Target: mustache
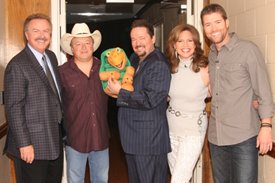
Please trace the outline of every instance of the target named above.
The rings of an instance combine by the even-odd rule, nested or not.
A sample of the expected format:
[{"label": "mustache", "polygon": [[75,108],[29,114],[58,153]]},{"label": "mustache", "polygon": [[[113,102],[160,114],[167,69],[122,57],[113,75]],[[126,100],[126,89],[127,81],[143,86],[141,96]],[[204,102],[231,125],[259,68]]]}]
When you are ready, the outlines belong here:
[{"label": "mustache", "polygon": [[142,45],[139,45],[135,47],[137,49],[141,47],[145,48],[144,47],[146,46]]},{"label": "mustache", "polygon": [[49,39],[43,38],[39,38],[35,39],[35,41],[47,41]]}]

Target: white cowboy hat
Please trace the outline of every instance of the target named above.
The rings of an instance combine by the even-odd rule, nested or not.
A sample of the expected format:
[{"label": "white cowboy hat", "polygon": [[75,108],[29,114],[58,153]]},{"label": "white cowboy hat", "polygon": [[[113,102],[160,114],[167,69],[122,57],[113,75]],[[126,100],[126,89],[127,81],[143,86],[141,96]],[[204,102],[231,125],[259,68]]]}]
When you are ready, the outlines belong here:
[{"label": "white cowboy hat", "polygon": [[93,49],[95,52],[98,48],[101,42],[101,33],[97,30],[95,30],[92,34],[90,31],[89,27],[84,23],[76,23],[73,28],[71,32],[71,34],[67,33],[62,36],[61,41],[61,47],[63,50],[65,52],[71,55],[73,55],[70,44],[71,44],[71,40],[75,37],[87,37],[91,36],[92,37],[94,41],[93,45]]}]

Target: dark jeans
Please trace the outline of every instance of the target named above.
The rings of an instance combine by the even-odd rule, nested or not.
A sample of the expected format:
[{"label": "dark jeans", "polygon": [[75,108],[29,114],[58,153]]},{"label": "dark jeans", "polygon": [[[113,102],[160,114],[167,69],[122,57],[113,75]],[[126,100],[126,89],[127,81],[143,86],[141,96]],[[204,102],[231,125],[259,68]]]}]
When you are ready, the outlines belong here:
[{"label": "dark jeans", "polygon": [[257,183],[258,175],[258,150],[256,147],[256,141],[257,137],[253,137],[241,143],[233,145],[222,146],[218,146],[211,143],[209,143],[212,163],[212,167],[214,179],[215,183]]}]

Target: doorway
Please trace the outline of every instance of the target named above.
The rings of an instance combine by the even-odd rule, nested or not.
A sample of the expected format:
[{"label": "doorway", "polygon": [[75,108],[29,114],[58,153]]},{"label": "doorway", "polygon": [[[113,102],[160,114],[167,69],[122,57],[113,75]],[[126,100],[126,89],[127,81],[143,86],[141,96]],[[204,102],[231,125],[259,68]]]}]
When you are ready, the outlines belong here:
[{"label": "doorway", "polygon": [[[202,39],[202,30],[199,18],[200,11],[203,7],[204,1],[184,0],[182,1],[157,1],[144,9],[140,12],[139,17],[148,19],[154,26],[157,39],[157,45],[163,51],[164,51],[168,34],[173,27],[180,22],[185,22],[194,25],[199,30]],[[102,42],[99,48],[95,53],[96,57],[100,58],[100,54],[106,49],[119,46],[125,49],[126,54],[130,56],[132,52],[129,36],[129,28],[131,23],[136,17],[131,17],[131,18],[101,22],[94,21],[86,22],[90,26],[91,31],[98,30],[102,33]],[[67,18],[66,11],[67,7],[65,0],[60,0],[59,1],[52,0],[52,17],[54,29],[53,32],[53,37],[52,50],[58,50],[57,57],[58,55],[61,64],[66,62],[67,58],[64,53],[60,49],[60,38],[65,32],[70,32],[74,24],[74,23],[69,24],[66,22]],[[203,159],[209,160],[207,153],[207,145],[206,143],[204,153],[201,157],[194,172],[193,183],[208,182],[204,180],[205,174],[203,170],[209,169],[209,163],[206,167]],[[118,131],[116,127],[116,122],[112,122],[110,126],[112,133],[112,137],[116,137],[113,144],[119,144]],[[117,172],[114,174],[123,174],[128,175],[124,168],[115,168],[110,167],[110,175],[112,171]],[[118,151],[113,154],[119,154],[120,157],[123,153],[120,148],[114,147]],[[109,105],[114,108],[110,111],[114,112],[116,108],[114,105],[115,101],[111,101]],[[117,161],[123,163],[122,167],[125,167],[125,163],[122,156],[121,161]],[[115,114],[110,114],[112,118],[116,118]],[[125,173],[117,173],[120,170]],[[112,153],[110,158],[112,161]],[[78,22],[82,22],[80,19]],[[66,183],[65,179],[63,183]],[[114,181],[109,183],[115,183]]]}]

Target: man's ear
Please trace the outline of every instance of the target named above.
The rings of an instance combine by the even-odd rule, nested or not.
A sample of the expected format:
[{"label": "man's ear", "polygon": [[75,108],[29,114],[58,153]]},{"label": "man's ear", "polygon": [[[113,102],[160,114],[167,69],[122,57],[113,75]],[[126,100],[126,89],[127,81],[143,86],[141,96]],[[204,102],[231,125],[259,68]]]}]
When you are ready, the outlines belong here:
[{"label": "man's ear", "polygon": [[155,35],[153,35],[152,40],[155,45],[156,38]]},{"label": "man's ear", "polygon": [[227,29],[229,29],[229,20],[227,18],[225,21]]}]

